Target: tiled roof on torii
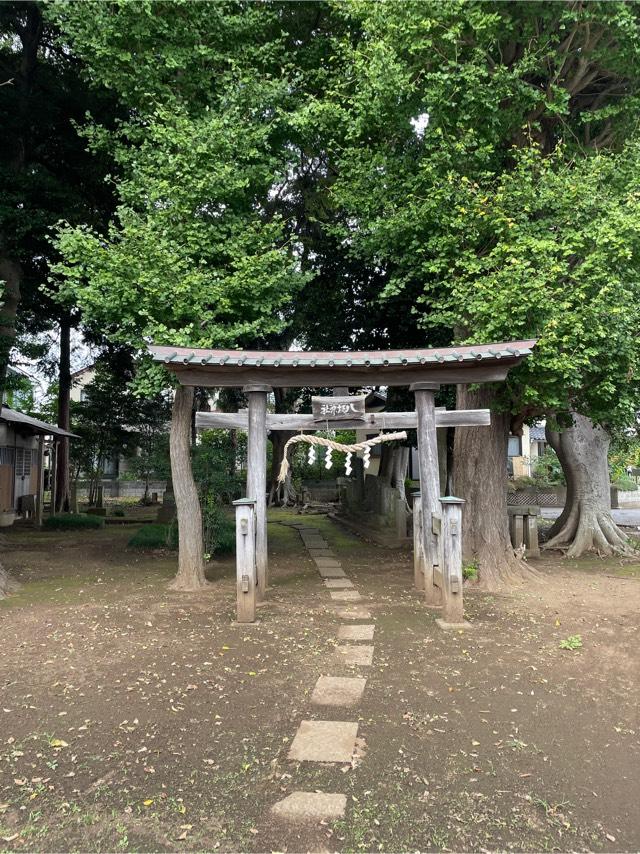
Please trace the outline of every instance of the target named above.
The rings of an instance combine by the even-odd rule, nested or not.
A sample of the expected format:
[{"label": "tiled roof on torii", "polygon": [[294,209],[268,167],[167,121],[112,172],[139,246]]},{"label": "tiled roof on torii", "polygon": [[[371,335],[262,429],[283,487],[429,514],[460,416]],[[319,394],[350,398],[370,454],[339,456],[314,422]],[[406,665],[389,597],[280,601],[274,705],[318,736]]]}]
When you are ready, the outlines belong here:
[{"label": "tiled roof on torii", "polygon": [[[531,354],[535,340],[435,348],[367,351],[272,351],[213,349],[163,346],[150,346],[149,350],[155,362],[163,363],[176,374],[181,382],[188,385],[240,385],[247,382],[262,382],[278,385],[294,384],[293,380],[300,380],[300,385],[327,385],[327,377],[345,382],[359,383],[368,378],[370,383],[382,385],[401,385],[419,381],[446,381],[443,376],[451,376],[450,382],[490,381],[494,379],[503,379],[509,369]],[[460,369],[464,369],[465,379],[455,379],[461,375]],[[495,367],[494,372],[477,369]],[[208,374],[210,382],[201,382]]]}]

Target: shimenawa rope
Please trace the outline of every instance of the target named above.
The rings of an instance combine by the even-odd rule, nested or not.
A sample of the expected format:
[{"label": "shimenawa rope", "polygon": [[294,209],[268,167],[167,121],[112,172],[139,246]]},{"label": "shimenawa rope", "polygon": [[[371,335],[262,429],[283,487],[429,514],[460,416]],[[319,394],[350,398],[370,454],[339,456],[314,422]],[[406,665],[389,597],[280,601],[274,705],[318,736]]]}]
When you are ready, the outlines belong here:
[{"label": "shimenawa rope", "polygon": [[285,482],[290,466],[287,455],[289,447],[295,444],[302,442],[312,445],[317,445],[325,447],[341,452],[352,453],[369,448],[381,443],[401,440],[405,440],[407,437],[405,430],[400,432],[383,434],[359,443],[351,444],[344,444],[319,436],[307,434],[301,434],[293,437],[287,441],[284,450],[283,458],[278,478],[279,483]]}]

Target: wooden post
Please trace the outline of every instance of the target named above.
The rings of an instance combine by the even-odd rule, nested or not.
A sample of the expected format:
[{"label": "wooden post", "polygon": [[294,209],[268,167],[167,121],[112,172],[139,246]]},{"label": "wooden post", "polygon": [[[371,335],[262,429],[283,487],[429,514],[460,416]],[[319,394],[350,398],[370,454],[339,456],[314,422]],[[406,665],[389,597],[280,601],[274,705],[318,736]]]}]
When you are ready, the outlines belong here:
[{"label": "wooden post", "polygon": [[242,499],[232,502],[236,509],[236,564],[237,586],[237,623],[255,623],[256,604],[256,500]]},{"label": "wooden post", "polygon": [[426,605],[437,606],[442,605],[442,593],[434,584],[433,568],[439,561],[438,537],[436,532],[433,517],[438,517],[440,512],[440,487],[437,442],[435,405],[435,392],[440,386],[432,383],[416,383],[409,387],[415,394],[415,398],[418,424],[417,429],[423,540],[425,560],[424,585]]},{"label": "wooden post", "polygon": [[38,465],[36,495],[36,500],[35,523],[38,527],[42,526],[43,521],[44,487],[44,435],[38,436]]},{"label": "wooden post", "polygon": [[395,503],[395,518],[396,534],[399,540],[405,540],[407,536],[407,519],[406,500],[401,497],[397,497]]},{"label": "wooden post", "polygon": [[525,525],[524,534],[524,539],[527,557],[540,557],[540,552],[538,534],[538,515],[539,511],[537,507],[533,506],[528,508],[528,513],[524,521]]},{"label": "wooden post", "polygon": [[252,385],[242,388],[248,399],[247,481],[247,498],[256,501],[256,555],[257,577],[257,601],[264,601],[268,582],[267,524],[266,487],[266,459],[267,439],[266,420],[267,396],[272,387],[262,385]]},{"label": "wooden post", "polygon": [[440,498],[442,510],[442,531],[440,540],[441,556],[441,564],[443,580],[443,603],[442,624],[457,625],[464,624],[462,558],[462,507],[464,500],[453,497]]},{"label": "wooden post", "polygon": [[414,584],[416,589],[420,591],[424,591],[425,583],[425,571],[424,536],[422,528],[422,508],[420,492],[413,492],[413,532],[414,564]]},{"label": "wooden post", "polygon": [[514,512],[511,516],[511,539],[513,548],[518,549],[524,544],[524,512],[522,508],[517,508],[518,512]]}]

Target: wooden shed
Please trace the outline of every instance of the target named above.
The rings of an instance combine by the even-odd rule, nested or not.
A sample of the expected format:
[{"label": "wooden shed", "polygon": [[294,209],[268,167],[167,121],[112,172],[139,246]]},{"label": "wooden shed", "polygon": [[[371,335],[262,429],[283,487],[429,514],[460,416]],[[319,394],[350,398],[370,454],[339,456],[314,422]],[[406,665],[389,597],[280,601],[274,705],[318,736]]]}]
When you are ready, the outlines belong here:
[{"label": "wooden shed", "polygon": [[56,426],[3,406],[0,412],[0,514],[4,514],[4,524],[10,523],[12,514],[19,515],[30,513],[41,519],[43,499],[44,479],[44,457],[45,439],[50,436],[55,444],[62,437],[73,437],[73,434],[61,429]]}]

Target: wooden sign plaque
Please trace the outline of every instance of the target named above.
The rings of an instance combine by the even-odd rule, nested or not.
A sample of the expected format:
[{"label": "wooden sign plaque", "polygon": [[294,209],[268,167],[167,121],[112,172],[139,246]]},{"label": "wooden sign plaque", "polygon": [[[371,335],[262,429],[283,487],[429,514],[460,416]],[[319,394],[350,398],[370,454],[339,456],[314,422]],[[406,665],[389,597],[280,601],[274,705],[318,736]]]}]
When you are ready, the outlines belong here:
[{"label": "wooden sign plaque", "polygon": [[336,396],[328,397],[312,396],[312,411],[314,421],[320,422],[327,421],[331,422],[345,420],[365,420],[365,395],[359,395],[355,396]]}]

